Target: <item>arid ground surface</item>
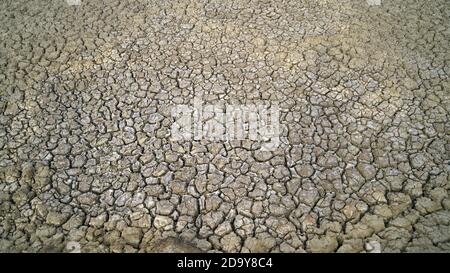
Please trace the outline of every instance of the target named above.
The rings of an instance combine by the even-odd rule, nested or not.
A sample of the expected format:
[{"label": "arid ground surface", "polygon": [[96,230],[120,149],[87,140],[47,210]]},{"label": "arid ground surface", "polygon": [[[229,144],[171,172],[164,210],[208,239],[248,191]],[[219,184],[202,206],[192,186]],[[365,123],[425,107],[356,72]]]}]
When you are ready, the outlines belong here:
[{"label": "arid ground surface", "polygon": [[[213,252],[450,252],[449,112],[450,82],[450,1],[381,0],[381,5],[370,6],[366,0],[230,1],[226,0],[190,1],[141,0],[119,1],[81,0],[80,6],[70,6],[63,0],[2,0],[0,6],[0,252],[44,252],[55,251],[110,252],[200,251]],[[192,103],[195,95],[208,103],[248,104],[258,102],[278,102],[280,107],[281,145],[272,152],[260,151],[260,143],[253,141],[220,141],[198,140],[174,142],[169,139],[172,122],[171,106]]]}]

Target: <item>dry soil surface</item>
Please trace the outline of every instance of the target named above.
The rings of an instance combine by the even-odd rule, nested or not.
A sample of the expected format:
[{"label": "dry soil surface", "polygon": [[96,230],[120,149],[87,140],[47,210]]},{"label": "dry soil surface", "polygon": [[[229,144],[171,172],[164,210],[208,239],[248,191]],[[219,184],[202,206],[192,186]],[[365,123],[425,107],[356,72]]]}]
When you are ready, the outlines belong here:
[{"label": "dry soil surface", "polygon": [[[231,1],[227,0],[189,1],[144,0],[124,1],[81,0],[81,6],[70,6],[63,0],[1,0],[0,6],[0,252],[45,252],[54,251],[113,252],[183,251],[228,252],[385,252],[450,251],[449,143],[450,7],[449,1],[381,0],[381,5],[370,5],[364,0]],[[170,141],[171,106],[192,103],[195,95],[210,103],[247,104],[259,101],[278,102],[280,107],[281,145],[272,152],[260,151],[260,143],[252,141]]]}]

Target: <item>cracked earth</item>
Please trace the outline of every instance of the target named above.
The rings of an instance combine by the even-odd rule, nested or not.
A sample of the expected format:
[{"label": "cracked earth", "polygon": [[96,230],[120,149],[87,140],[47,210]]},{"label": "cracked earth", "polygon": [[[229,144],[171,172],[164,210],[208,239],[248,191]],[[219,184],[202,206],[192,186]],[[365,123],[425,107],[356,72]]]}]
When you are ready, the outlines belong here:
[{"label": "cracked earth", "polygon": [[[381,6],[370,6],[365,0],[231,1],[171,1],[157,0],[113,1],[83,0],[80,6],[70,6],[63,0],[3,0],[0,7],[0,252],[64,252],[76,250],[83,252],[193,252],[450,252],[449,142],[450,6],[448,1],[381,0]],[[253,103],[257,101],[280,102],[281,145],[272,152],[261,152],[259,143],[252,141],[170,141],[171,107],[180,104],[192,105],[194,96],[201,96],[205,103]]]}]

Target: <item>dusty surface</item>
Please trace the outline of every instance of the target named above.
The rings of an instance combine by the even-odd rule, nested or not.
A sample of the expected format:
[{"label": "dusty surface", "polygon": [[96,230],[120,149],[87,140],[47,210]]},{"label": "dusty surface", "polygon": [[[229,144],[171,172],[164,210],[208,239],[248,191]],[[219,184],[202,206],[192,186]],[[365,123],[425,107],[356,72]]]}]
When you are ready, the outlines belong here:
[{"label": "dusty surface", "polygon": [[[68,6],[64,0],[2,0],[0,8],[0,250],[14,252],[68,251],[79,245],[82,252],[193,251],[256,252],[359,252],[380,250],[385,252],[450,251],[449,142],[450,5],[444,0],[423,1],[382,0],[382,6],[369,6],[365,0],[277,1],[168,1],[162,0],[112,1],[82,0],[81,6]],[[201,95],[206,102],[248,103],[257,100],[280,101],[283,144],[275,152],[259,152],[258,143],[197,141],[173,143],[168,139],[172,122],[170,110],[174,104],[192,103],[193,95]]]}]

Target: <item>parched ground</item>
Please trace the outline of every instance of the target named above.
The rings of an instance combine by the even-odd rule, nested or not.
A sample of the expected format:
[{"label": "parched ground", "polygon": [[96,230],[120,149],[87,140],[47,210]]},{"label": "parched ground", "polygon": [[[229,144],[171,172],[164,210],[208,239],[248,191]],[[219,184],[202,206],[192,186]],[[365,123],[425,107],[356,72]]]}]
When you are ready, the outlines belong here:
[{"label": "parched ground", "polygon": [[[449,114],[450,80],[450,6],[447,0],[381,0],[381,6],[369,6],[366,0],[229,1],[221,0],[197,1],[136,0],[132,1],[81,0],[81,6],[70,6],[63,0],[1,0],[0,6],[0,252],[19,252],[77,251],[88,252],[200,251],[247,252],[385,252],[450,251],[450,131]],[[215,102],[248,104],[256,101],[279,102],[282,146],[272,152],[260,152],[260,143],[248,140],[227,142],[199,141],[170,142],[169,137],[173,121],[170,110],[175,104],[193,104],[194,94],[210,104]]]}]

